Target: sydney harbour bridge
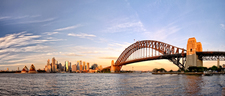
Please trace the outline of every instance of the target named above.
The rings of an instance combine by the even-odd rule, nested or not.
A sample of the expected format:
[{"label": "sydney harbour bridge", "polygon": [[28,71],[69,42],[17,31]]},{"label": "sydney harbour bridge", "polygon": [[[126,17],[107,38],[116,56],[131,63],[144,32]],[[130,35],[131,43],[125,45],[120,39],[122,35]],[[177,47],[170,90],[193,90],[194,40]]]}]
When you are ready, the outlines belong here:
[{"label": "sydney harbour bridge", "polygon": [[191,66],[203,67],[203,60],[213,60],[218,62],[219,64],[219,61],[225,61],[225,52],[219,51],[202,51],[202,47],[201,42],[197,42],[195,38],[188,38],[187,49],[177,47],[163,42],[152,40],[148,40],[138,41],[134,43],[129,46],[122,52],[114,64],[114,61],[111,62],[111,66],[106,67],[101,70],[109,70],[112,72],[119,72],[123,65],[131,64],[132,63],[146,61],[151,60],[166,59],[170,61],[174,64],[180,68],[178,69],[184,70]]}]

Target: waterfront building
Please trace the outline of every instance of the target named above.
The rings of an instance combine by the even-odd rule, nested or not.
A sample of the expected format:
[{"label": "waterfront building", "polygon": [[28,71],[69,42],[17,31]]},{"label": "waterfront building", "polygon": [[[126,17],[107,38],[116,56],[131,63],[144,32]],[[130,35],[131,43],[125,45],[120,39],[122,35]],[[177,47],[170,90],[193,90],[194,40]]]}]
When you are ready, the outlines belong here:
[{"label": "waterfront building", "polygon": [[80,70],[79,67],[80,61],[77,61],[77,70],[79,71]]},{"label": "waterfront building", "polygon": [[102,65],[101,66],[100,64],[99,69],[102,70]]},{"label": "waterfront building", "polygon": [[65,61],[65,71],[68,72],[69,72],[69,61]]},{"label": "waterfront building", "polygon": [[22,73],[27,73],[28,71],[28,69],[25,65],[21,72]]},{"label": "waterfront building", "polygon": [[61,63],[60,62],[57,66],[57,67],[59,71],[63,71],[63,68]]},{"label": "waterfront building", "polygon": [[57,71],[55,70],[56,68],[56,64],[55,66],[56,62],[56,60],[53,56],[52,61],[52,72],[53,72]]},{"label": "waterfront building", "polygon": [[87,63],[87,69],[89,72],[89,63]]},{"label": "waterfront building", "polygon": [[86,70],[85,66],[85,62],[83,60],[83,70],[85,71]]},{"label": "waterfront building", "polygon": [[72,70],[71,62],[69,62],[69,72],[73,71]]},{"label": "waterfront building", "polygon": [[93,64],[90,69],[95,70],[99,67],[98,66],[97,64]]},{"label": "waterfront building", "polygon": [[30,73],[37,73],[37,72],[34,65],[32,64],[29,71],[27,72]]},{"label": "waterfront building", "polygon": [[76,72],[77,70],[77,65],[75,64],[73,65],[72,66],[72,72]]},{"label": "waterfront building", "polygon": [[50,59],[47,60],[47,65],[45,67],[45,71],[47,72],[51,72],[52,66],[50,64]]},{"label": "waterfront building", "polygon": [[79,63],[80,67],[79,65],[80,71],[81,72],[83,68],[82,65],[82,61],[80,59],[80,65]]}]

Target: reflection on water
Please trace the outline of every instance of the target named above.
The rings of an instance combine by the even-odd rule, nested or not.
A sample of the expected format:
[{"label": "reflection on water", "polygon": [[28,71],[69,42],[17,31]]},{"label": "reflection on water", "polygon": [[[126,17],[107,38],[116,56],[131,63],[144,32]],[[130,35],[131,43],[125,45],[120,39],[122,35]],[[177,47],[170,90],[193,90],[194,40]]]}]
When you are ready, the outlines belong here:
[{"label": "reflection on water", "polygon": [[166,95],[220,95],[225,94],[225,75],[204,76],[182,75],[152,75],[151,73],[137,74],[139,73],[109,74],[86,74],[88,73],[82,74],[68,73],[62,74],[58,73],[54,74],[20,74],[4,73],[0,75],[0,94],[3,95],[127,95],[125,96],[135,95]]},{"label": "reflection on water", "polygon": [[200,92],[202,88],[201,87],[203,83],[204,85],[204,81],[202,81],[202,76],[186,76],[185,79],[186,77],[185,88],[186,93],[190,94],[191,95],[196,95]]}]

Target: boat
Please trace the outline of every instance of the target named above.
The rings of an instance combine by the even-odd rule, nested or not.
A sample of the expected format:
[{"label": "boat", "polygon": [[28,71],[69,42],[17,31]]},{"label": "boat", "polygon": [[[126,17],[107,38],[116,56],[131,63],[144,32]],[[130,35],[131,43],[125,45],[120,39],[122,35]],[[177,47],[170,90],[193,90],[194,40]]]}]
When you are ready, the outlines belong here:
[{"label": "boat", "polygon": [[211,71],[204,71],[203,75],[206,76],[212,76],[213,75]]}]

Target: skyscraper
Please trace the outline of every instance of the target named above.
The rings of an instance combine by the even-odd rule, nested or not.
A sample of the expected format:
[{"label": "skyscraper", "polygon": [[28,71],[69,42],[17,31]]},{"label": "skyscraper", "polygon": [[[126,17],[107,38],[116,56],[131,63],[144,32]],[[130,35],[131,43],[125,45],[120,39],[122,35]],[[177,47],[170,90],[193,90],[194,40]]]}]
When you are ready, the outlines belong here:
[{"label": "skyscraper", "polygon": [[89,63],[87,63],[87,71],[89,71]]},{"label": "skyscraper", "polygon": [[47,62],[47,65],[50,65],[50,60],[48,58]]},{"label": "skyscraper", "polygon": [[75,64],[73,65],[72,66],[72,72],[76,72],[77,68],[77,65]]},{"label": "skyscraper", "polygon": [[77,61],[77,70],[80,70],[79,65],[80,67],[79,63],[80,65],[80,61]]},{"label": "skyscraper", "polygon": [[83,70],[86,70],[85,66],[85,62],[83,60]]},{"label": "skyscraper", "polygon": [[52,72],[55,72],[55,68],[56,70],[55,65],[56,61],[54,57],[52,59]]},{"label": "skyscraper", "polygon": [[69,72],[73,71],[72,70],[72,65],[70,61],[69,63]]},{"label": "skyscraper", "polygon": [[69,61],[65,61],[65,69],[66,67],[65,71],[68,72],[69,72]]},{"label": "skyscraper", "polygon": [[81,72],[83,68],[82,65],[82,61],[80,59],[80,67],[79,65],[80,70]]},{"label": "skyscraper", "polygon": [[47,65],[45,67],[45,71],[47,72],[51,72],[52,68],[52,66],[50,64],[50,59],[47,60]]}]

